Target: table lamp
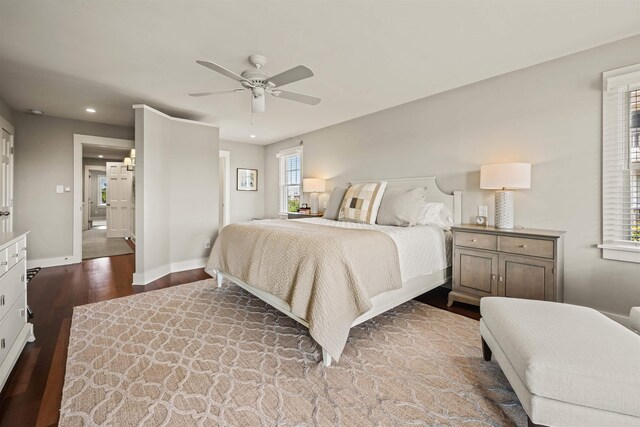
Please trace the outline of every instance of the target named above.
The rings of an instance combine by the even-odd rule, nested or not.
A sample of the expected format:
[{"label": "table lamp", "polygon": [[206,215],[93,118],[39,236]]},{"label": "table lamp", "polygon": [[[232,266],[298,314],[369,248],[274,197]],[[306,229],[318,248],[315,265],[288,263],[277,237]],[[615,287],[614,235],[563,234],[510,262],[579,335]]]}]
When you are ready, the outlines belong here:
[{"label": "table lamp", "polygon": [[495,193],[495,227],[509,229],[514,227],[514,196],[513,189],[529,189],[531,184],[531,164],[525,163],[496,163],[481,166],[480,189],[492,189],[497,190]]},{"label": "table lamp", "polygon": [[318,214],[318,193],[324,192],[326,188],[324,179],[310,178],[304,178],[303,181],[303,192],[311,193],[311,214]]}]

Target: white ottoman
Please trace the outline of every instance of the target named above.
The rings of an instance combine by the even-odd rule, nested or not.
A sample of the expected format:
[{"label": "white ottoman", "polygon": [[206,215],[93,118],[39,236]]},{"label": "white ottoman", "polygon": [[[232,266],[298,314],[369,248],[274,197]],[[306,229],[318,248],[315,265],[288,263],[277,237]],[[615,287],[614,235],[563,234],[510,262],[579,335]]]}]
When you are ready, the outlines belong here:
[{"label": "white ottoman", "polygon": [[481,314],[480,329],[485,360],[491,360],[492,353],[515,391],[529,418],[529,425],[564,426],[640,426],[640,337],[597,311],[589,308],[550,302],[509,298],[486,297],[481,300]]}]

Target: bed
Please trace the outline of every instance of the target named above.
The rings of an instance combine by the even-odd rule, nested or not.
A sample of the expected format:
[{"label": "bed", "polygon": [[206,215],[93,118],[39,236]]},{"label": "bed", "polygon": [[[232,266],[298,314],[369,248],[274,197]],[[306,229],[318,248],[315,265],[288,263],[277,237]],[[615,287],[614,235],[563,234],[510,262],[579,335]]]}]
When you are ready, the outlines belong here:
[{"label": "bed", "polygon": [[[227,226],[220,233],[205,269],[221,285],[225,278],[308,328],[311,335],[322,348],[323,365],[330,366],[332,359],[338,359],[346,342],[349,329],[447,282],[451,275],[451,237],[449,232],[433,226],[400,227],[363,224],[313,218],[294,220],[265,220]],[[442,203],[449,209],[456,224],[461,223],[461,192],[443,193],[436,185],[435,177],[375,180],[387,182],[387,190],[425,187],[427,201]],[[270,287],[274,283],[291,282],[294,289]],[[336,262],[340,264],[338,276],[333,268]],[[353,181],[351,184],[365,183],[370,181]],[[333,269],[323,267],[325,260]],[[336,283],[329,289],[325,282]],[[246,255],[246,260],[244,254],[255,249],[255,253]],[[322,247],[326,240],[329,250]],[[344,282],[336,278],[349,277]],[[357,245],[367,247],[363,252]],[[291,259],[299,264],[289,265]]]}]

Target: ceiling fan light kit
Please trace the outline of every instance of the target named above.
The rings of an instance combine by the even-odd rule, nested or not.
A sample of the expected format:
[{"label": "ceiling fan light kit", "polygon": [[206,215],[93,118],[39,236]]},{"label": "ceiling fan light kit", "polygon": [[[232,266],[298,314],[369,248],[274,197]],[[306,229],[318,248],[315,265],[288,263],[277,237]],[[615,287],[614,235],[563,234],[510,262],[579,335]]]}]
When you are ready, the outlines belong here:
[{"label": "ceiling fan light kit", "polygon": [[245,92],[248,88],[252,93],[252,113],[261,113],[266,111],[266,93],[270,94],[275,97],[294,101],[311,105],[317,105],[321,100],[320,98],[288,91],[281,90],[276,88],[301,80],[311,77],[315,74],[303,64],[273,76],[260,70],[267,64],[267,58],[261,55],[251,55],[248,59],[249,63],[255,68],[246,70],[239,75],[221,66],[210,61],[200,60],[195,62],[223,75],[239,82],[243,87],[229,90],[190,93],[189,96],[198,97],[229,93],[236,93]]}]

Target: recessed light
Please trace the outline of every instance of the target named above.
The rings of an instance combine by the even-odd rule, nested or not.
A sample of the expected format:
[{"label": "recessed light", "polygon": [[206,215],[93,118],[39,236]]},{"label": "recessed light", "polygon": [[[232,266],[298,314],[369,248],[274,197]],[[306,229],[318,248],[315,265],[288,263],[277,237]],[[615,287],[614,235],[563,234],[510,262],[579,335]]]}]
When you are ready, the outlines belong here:
[{"label": "recessed light", "polygon": [[89,113],[94,113],[97,111],[93,108],[91,107],[87,107],[85,111]]},{"label": "recessed light", "polygon": [[98,155],[99,158],[103,158],[105,156],[101,155]]},{"label": "recessed light", "polygon": [[30,113],[36,115],[40,115],[44,113],[40,110],[34,109],[30,109],[29,111]]},{"label": "recessed light", "polygon": [[250,138],[256,138],[256,135],[252,134],[251,136],[250,134]]}]

